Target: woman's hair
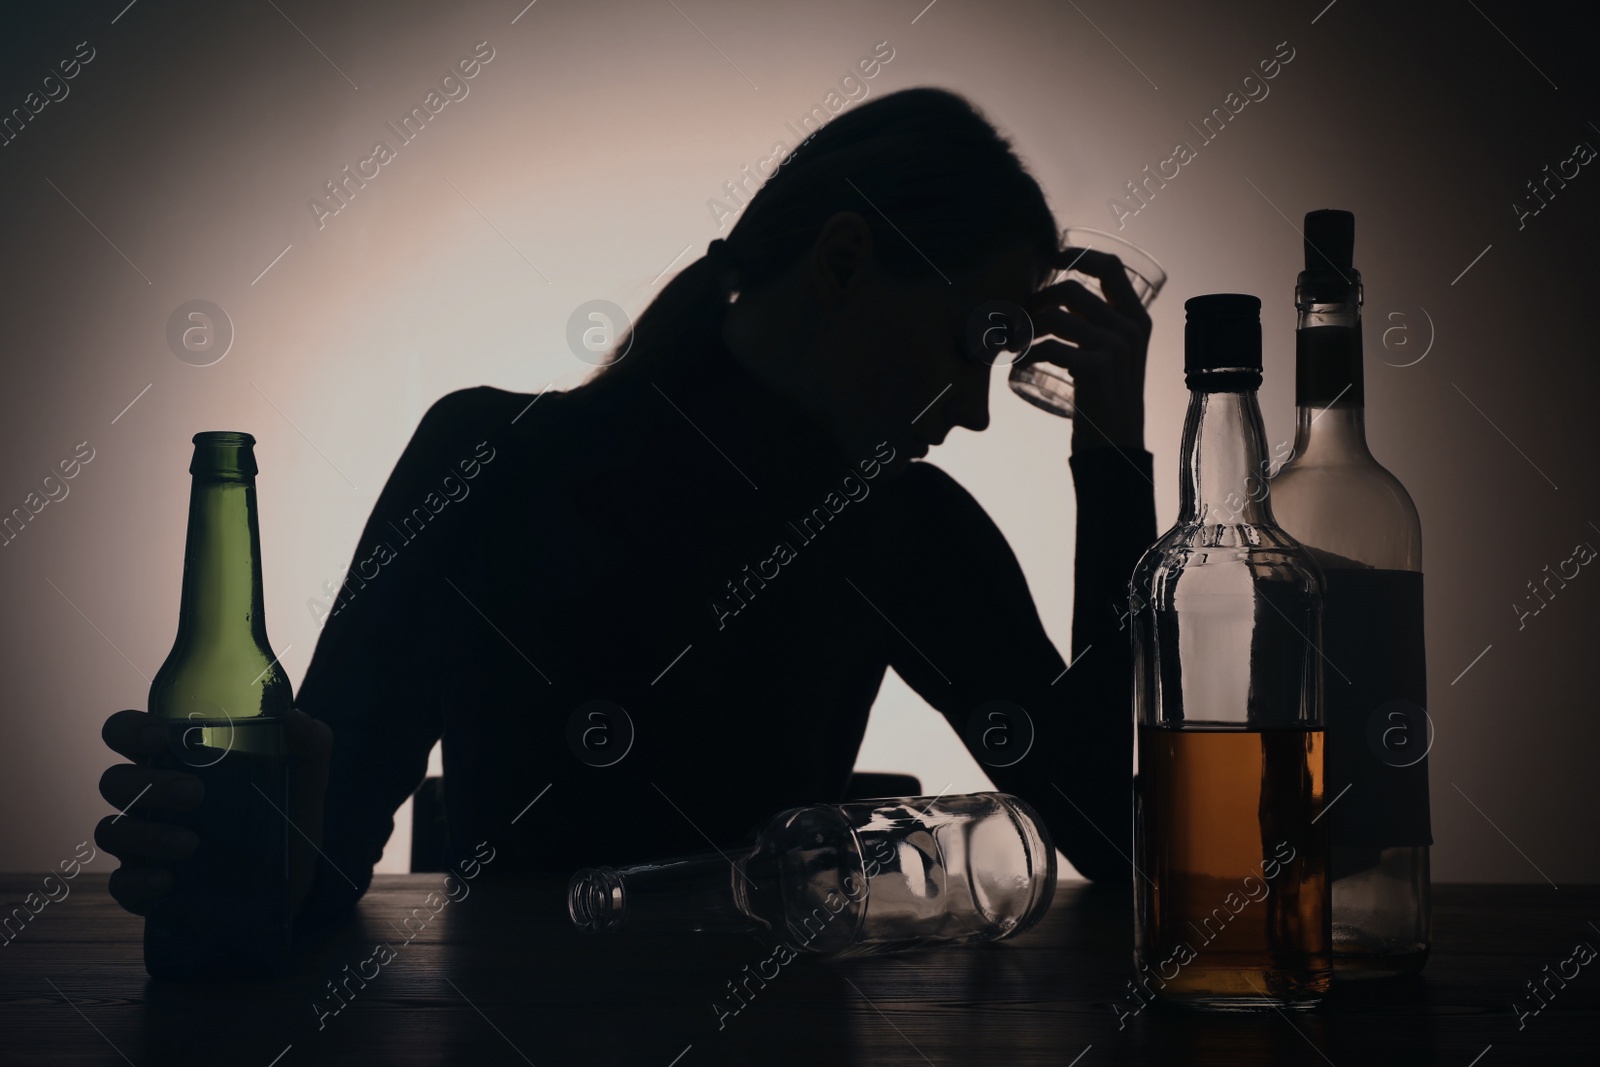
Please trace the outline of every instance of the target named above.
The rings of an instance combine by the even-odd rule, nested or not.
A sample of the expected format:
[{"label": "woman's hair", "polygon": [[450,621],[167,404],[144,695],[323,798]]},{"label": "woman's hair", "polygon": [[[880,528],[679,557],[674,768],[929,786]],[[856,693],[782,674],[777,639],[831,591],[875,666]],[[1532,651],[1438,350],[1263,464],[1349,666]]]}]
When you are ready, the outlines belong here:
[{"label": "woman's hair", "polygon": [[[922,87],[885,94],[829,121],[788,154],[751,199],[725,239],[727,258],[737,265],[738,289],[749,292],[782,274],[811,247],[825,222],[839,211],[856,211],[868,222],[883,269],[900,280],[957,275],[978,266],[991,255],[1019,242],[1037,249],[1041,259],[1058,250],[1058,227],[1041,189],[999,132],[964,97],[943,89]],[[579,387],[585,391],[644,381],[663,382],[689,375],[726,355],[720,329],[728,303],[727,262],[709,254],[686,267],[670,281],[615,344],[612,358]]]}]

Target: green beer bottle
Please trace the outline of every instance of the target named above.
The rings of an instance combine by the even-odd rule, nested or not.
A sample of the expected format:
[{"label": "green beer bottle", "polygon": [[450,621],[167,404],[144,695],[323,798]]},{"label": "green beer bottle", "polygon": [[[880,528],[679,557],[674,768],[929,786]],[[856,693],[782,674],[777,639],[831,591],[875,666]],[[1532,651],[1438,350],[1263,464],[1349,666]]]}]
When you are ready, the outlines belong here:
[{"label": "green beer bottle", "polygon": [[161,978],[247,977],[275,974],[287,964],[289,952],[289,768],[285,728],[294,697],[265,631],[252,435],[240,432],[201,432],[193,437],[192,481],[178,631],[173,649],[156,675],[149,691],[148,713],[169,725],[168,750],[152,760],[154,766],[192,774],[204,782],[204,799],[195,810],[152,817],[194,830],[199,842],[193,856],[173,865],[173,889],[145,919],[144,959],[148,973]]}]

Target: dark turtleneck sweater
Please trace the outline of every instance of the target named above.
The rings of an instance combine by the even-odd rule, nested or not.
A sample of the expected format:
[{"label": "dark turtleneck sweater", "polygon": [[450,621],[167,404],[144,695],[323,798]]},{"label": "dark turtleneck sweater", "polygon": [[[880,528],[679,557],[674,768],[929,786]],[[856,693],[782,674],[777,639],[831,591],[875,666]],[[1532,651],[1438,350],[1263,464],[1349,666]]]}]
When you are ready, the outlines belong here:
[{"label": "dark turtleneck sweater", "polygon": [[[442,737],[451,863],[489,844],[496,873],[635,863],[737,844],[784,807],[842,799],[885,668],[891,667],[962,735],[1000,788],[1033,804],[1066,857],[1088,878],[1128,883],[1131,828],[1132,737],[1126,582],[1142,549],[1155,538],[1150,453],[1086,448],[1070,458],[1078,506],[1072,670],[1045,634],[1019,565],[1001,532],[969,493],[933,463],[915,462],[897,476],[882,469],[894,452],[845,456],[816,422],[728,359],[660,389],[649,383],[528,395],[481,387],[449,393],[428,410],[376,502],[300,690],[298,706],[335,730],[323,852],[303,931],[339,917],[368,885],[400,806],[422,781],[430,748]],[[975,746],[974,712],[1002,700],[1024,708],[1036,734],[1027,755],[1008,767]],[[622,707],[633,727],[631,748],[610,766],[627,732],[617,715],[591,700]]]}]

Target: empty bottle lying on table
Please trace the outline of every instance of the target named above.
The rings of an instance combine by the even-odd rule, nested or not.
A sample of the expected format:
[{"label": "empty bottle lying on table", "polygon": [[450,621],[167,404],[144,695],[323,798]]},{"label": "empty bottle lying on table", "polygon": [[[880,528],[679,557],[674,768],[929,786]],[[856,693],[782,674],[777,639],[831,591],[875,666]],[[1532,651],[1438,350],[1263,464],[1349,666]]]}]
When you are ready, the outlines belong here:
[{"label": "empty bottle lying on table", "polygon": [[1012,937],[1034,926],[1050,906],[1055,884],[1054,847],[1040,818],[1028,804],[1008,794],[987,792],[934,798],[894,798],[790,808],[774,817],[749,845],[738,849],[618,868],[598,867],[577,871],[569,882],[568,911],[573,924],[590,931],[639,930],[746,932],[789,945],[794,952],[836,957],[867,955],[929,946],[978,943]]}]

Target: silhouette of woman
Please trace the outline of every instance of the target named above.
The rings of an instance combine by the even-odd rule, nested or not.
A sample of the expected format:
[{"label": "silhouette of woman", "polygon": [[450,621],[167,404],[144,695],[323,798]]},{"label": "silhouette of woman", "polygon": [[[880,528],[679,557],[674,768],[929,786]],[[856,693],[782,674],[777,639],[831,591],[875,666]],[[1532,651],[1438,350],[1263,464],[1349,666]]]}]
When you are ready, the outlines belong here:
[{"label": "silhouette of woman", "polygon": [[[296,823],[322,845],[295,877],[303,931],[339,917],[367,887],[398,808],[423,779],[429,750],[441,736],[452,857],[489,843],[495,872],[634,862],[734,843],[785,806],[842,799],[884,670],[891,667],[965,738],[999,786],[1034,805],[1071,862],[1090,879],[1127,881],[1131,775],[1130,668],[1119,605],[1138,554],[1155,536],[1149,453],[1143,449],[1143,376],[1150,322],[1114,256],[1058,248],[1058,228],[1039,187],[998,132],[961,96],[931,87],[888,94],[835,118],[784,159],[709,253],[673,278],[617,344],[617,357],[578,388],[530,396],[482,386],[445,395],[428,410],[376,503],[300,689],[292,741],[312,771],[295,803]],[[984,430],[992,366],[968,353],[965,328],[975,309],[998,298],[1027,307],[1039,336],[1029,355],[1065,365],[1077,380],[1070,463],[1078,502],[1072,670],[1046,637],[1017,561],[997,527],[961,485],[921,457],[955,426]],[[141,912],[170,885],[166,864],[194,846],[143,820],[107,818],[96,839],[124,861],[111,886],[123,906]],[[183,806],[165,790],[184,775],[123,765],[101,781],[106,799],[120,808],[151,782],[151,806]],[[150,751],[142,712],[119,712],[106,722],[107,744],[134,759]],[[1023,757],[983,749],[990,710],[1023,708],[1004,722]],[[1071,280],[1044,287],[1052,270],[1072,261],[1101,280],[1106,301]]]}]

